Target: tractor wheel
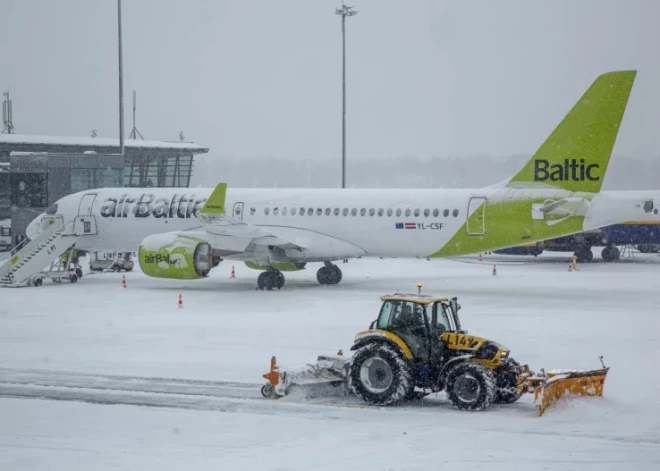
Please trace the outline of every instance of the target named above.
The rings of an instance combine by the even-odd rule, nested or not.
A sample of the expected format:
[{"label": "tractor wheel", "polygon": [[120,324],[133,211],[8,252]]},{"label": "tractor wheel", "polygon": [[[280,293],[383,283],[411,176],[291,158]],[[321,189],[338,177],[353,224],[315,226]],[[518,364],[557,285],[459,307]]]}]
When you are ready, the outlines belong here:
[{"label": "tractor wheel", "polygon": [[487,409],[491,404],[496,394],[496,383],[495,378],[491,370],[480,364],[476,363],[461,363],[451,369],[447,375],[446,384],[446,393],[449,399],[458,409],[468,411],[481,411]]},{"label": "tractor wheel", "polygon": [[518,373],[515,369],[520,366],[514,359],[510,358],[506,364],[496,369],[494,373],[496,381],[496,394],[493,403],[500,404],[509,404],[519,400],[522,394],[517,387],[517,381]]},{"label": "tractor wheel", "polygon": [[411,367],[408,361],[396,347],[383,343],[372,343],[359,348],[353,356],[349,367],[348,384],[351,391],[366,402],[373,405],[391,405],[403,401],[414,389]]}]

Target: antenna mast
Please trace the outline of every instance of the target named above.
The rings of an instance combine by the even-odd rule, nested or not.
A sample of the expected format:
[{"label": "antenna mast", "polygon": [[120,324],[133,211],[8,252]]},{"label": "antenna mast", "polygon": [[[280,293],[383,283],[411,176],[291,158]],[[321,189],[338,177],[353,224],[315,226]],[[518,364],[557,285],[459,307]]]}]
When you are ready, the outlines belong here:
[{"label": "antenna mast", "polygon": [[3,102],[3,123],[4,127],[2,133],[12,134],[14,128],[13,123],[13,119],[12,102],[9,97],[9,89],[7,92],[3,92],[3,96],[5,96],[5,100]]},{"label": "antenna mast", "polygon": [[133,127],[131,132],[129,135],[129,139],[136,139],[136,136],[139,135],[141,139],[145,140],[139,131],[136,126],[136,92],[137,91],[133,90]]}]

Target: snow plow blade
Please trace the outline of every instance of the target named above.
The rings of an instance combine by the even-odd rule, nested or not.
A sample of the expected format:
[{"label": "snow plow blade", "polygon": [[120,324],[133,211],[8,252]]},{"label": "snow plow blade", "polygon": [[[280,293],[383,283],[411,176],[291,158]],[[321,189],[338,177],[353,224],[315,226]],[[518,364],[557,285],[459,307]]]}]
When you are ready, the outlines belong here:
[{"label": "snow plow blade", "polygon": [[604,367],[600,369],[590,370],[554,370],[544,373],[542,377],[532,378],[530,380],[538,380],[534,390],[534,400],[539,402],[537,405],[540,417],[550,405],[558,401],[560,398],[580,396],[591,397],[603,395],[604,383],[610,367]]},{"label": "snow plow blade", "polygon": [[262,395],[267,398],[278,398],[288,396],[295,390],[297,394],[301,394],[306,398],[322,397],[330,395],[346,395],[346,369],[348,365],[348,361],[340,350],[336,356],[321,355],[317,359],[316,364],[309,364],[302,368],[283,372],[277,364],[276,357],[272,357],[270,371],[262,376],[268,381],[261,389]]}]

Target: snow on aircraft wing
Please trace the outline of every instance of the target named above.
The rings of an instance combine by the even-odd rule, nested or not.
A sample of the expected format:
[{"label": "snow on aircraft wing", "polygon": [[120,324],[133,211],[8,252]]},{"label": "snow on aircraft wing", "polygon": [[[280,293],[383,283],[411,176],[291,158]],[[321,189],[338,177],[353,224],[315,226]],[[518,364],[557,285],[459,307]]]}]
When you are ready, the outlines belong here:
[{"label": "snow on aircraft wing", "polygon": [[207,232],[215,235],[257,239],[258,238],[266,238],[269,244],[274,245],[294,245],[302,248],[300,244],[274,235],[272,233],[250,224],[244,222],[227,214],[225,208],[227,183],[219,183],[204,205],[201,209],[198,217]]}]

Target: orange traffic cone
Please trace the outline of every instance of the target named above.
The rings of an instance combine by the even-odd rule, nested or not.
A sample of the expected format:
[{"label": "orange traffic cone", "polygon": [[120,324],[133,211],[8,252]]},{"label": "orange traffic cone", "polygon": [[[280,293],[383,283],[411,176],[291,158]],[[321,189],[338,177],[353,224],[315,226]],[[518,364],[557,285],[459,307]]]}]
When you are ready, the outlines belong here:
[{"label": "orange traffic cone", "polygon": [[122,287],[125,288],[127,287],[126,283],[126,279],[124,274],[122,277]]},{"label": "orange traffic cone", "polygon": [[231,274],[230,278],[235,278],[235,270],[233,264],[232,266]]},{"label": "orange traffic cone", "polygon": [[493,265],[493,273],[492,271],[493,276],[496,276],[497,275],[496,266],[497,265]]},{"label": "orange traffic cone", "polygon": [[182,296],[183,295],[179,294],[178,304],[178,308],[183,308]]},{"label": "orange traffic cone", "polygon": [[478,261],[483,261],[482,253],[479,253]]}]

